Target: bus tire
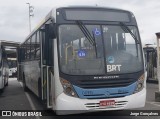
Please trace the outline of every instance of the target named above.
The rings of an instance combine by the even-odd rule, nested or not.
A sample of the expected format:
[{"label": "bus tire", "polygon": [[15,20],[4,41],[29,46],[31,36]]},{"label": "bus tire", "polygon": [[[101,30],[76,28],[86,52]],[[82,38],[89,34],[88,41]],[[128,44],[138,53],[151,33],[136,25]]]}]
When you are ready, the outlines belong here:
[{"label": "bus tire", "polygon": [[23,72],[23,88],[25,92],[28,92],[29,90],[27,86],[26,85],[25,76]]}]

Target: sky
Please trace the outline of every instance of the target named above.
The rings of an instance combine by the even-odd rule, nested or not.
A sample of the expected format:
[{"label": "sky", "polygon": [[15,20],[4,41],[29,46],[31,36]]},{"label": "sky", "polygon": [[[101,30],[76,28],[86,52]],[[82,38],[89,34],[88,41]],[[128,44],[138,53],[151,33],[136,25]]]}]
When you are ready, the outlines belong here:
[{"label": "sky", "polygon": [[29,33],[28,12],[28,4],[25,3],[30,3],[34,8],[33,13],[34,11],[34,17],[31,18],[31,23],[32,29],[44,18],[51,9],[58,6],[77,5],[90,5],[94,6],[96,5],[106,7],[120,8],[121,9],[128,10],[134,13],[135,16],[137,21],[143,45],[144,44],[150,43],[155,44],[156,42],[156,37],[155,33],[160,31],[160,0],[78,0],[80,1],[74,0],[0,0],[0,40],[6,40],[10,41],[23,42]]}]

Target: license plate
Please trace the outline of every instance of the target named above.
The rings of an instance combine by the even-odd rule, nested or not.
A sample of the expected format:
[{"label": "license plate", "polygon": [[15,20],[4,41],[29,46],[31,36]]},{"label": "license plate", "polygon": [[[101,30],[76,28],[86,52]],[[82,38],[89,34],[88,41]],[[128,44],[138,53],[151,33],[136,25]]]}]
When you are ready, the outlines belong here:
[{"label": "license plate", "polygon": [[115,100],[102,100],[104,101],[100,101],[100,106],[114,106],[115,104]]}]

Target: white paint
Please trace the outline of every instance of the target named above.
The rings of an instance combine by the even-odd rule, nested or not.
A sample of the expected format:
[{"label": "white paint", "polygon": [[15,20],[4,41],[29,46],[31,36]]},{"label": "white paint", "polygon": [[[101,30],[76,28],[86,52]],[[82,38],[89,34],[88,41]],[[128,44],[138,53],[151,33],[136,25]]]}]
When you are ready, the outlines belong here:
[{"label": "white paint", "polygon": [[[110,110],[121,110],[128,109],[141,108],[145,106],[146,94],[146,90],[144,87],[143,90],[139,92],[128,96],[117,98],[110,98],[109,100],[115,100],[116,103],[119,104],[123,101],[127,101],[124,103],[119,108],[118,104],[116,108],[106,108],[108,107],[101,109],[103,108],[99,107],[98,103],[103,100],[107,100],[108,99],[81,99],[72,97],[67,95],[63,93],[58,96],[56,100],[57,104],[56,109],[57,110],[62,111],[59,113],[57,112],[58,115],[63,115],[67,113],[72,114],[78,113],[82,111],[85,112],[89,111],[91,112],[95,111]],[[87,105],[88,103],[92,103],[93,105],[93,107],[91,108],[86,107],[86,103]],[[62,110],[77,110],[75,111],[64,111]]]},{"label": "white paint", "polygon": [[121,66],[123,65],[107,65],[107,72],[120,71],[121,70]]}]

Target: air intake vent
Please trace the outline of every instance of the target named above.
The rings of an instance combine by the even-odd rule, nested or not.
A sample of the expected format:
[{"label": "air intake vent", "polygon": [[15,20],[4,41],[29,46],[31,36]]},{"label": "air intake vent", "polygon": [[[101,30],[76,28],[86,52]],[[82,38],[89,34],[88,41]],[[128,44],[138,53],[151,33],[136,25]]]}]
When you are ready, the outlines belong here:
[{"label": "air intake vent", "polygon": [[95,88],[93,89],[98,88],[110,88],[114,87],[112,88],[117,87],[123,87],[128,86],[132,84],[137,80],[133,79],[110,79],[102,80],[98,79],[100,80],[80,80],[77,86],[85,89],[90,89]]}]

